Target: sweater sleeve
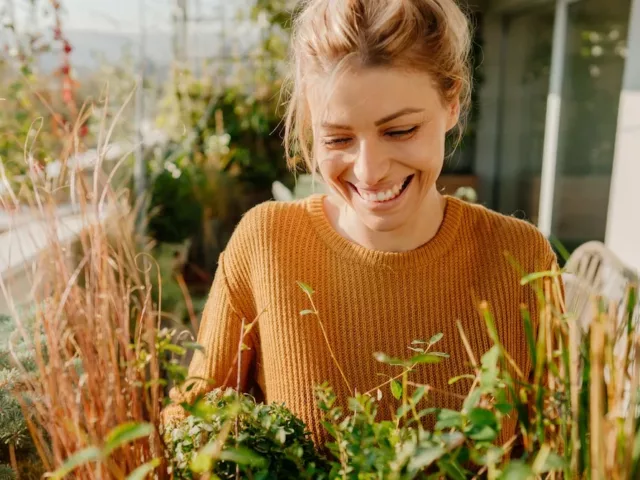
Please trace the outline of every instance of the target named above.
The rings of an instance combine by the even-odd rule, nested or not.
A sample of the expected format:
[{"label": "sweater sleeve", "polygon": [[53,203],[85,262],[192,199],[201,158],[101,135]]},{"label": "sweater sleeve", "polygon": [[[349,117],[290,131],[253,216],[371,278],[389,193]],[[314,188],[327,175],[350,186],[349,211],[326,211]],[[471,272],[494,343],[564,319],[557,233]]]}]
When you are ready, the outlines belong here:
[{"label": "sweater sleeve", "polygon": [[182,387],[171,389],[170,397],[174,403],[163,410],[163,423],[184,418],[185,413],[178,403],[192,402],[199,396],[217,387],[239,388],[241,392],[246,390],[250,370],[256,357],[255,352],[257,337],[251,329],[246,328],[243,334],[242,329],[243,319],[247,328],[254,319],[248,317],[246,312],[240,308],[230,284],[227,261],[224,252],[220,257],[213,283],[202,316],[197,341],[205,350],[195,352],[189,367],[188,379]]}]

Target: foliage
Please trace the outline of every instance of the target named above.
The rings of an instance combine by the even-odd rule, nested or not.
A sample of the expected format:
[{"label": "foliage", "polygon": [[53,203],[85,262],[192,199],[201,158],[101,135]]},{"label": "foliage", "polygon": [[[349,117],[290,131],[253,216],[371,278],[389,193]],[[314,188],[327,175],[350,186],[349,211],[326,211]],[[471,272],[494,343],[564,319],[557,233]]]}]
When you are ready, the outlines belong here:
[{"label": "foliage", "polygon": [[[218,255],[222,251],[241,216],[254,205],[271,198],[271,186],[276,179],[291,184],[280,139],[271,133],[278,128],[279,117],[275,116],[277,84],[267,84],[252,93],[231,87],[218,92],[206,80],[196,80],[185,74],[179,78],[172,107],[168,109],[165,118],[172,121],[164,126],[168,132],[186,131],[185,137],[174,137],[166,149],[160,153],[153,163],[151,173],[150,230],[157,241],[176,243],[188,239],[192,240],[191,263],[208,272],[214,272]],[[175,119],[182,123],[176,126]]]},{"label": "foliage", "polygon": [[[211,274],[215,271],[217,257],[224,247],[242,214],[258,203],[271,198],[271,186],[276,179],[292,187],[293,178],[287,167],[281,138],[278,134],[281,124],[279,97],[287,48],[286,32],[277,24],[281,17],[260,19],[256,10],[253,18],[257,27],[264,30],[261,43],[246,56],[224,60],[218,72],[212,67],[198,75],[185,67],[175,68],[155,122],[171,137],[170,145],[157,155],[150,173],[152,180],[150,229],[155,239],[161,242],[180,242],[191,239],[190,263]],[[210,283],[210,276],[203,283]]]},{"label": "foliage", "polygon": [[[42,171],[49,162],[65,157],[72,151],[82,149],[89,133],[86,115],[82,113],[76,90],[78,86],[70,61],[73,48],[64,35],[61,17],[62,5],[60,1],[32,0],[32,9],[48,13],[53,19],[53,39],[49,42],[45,34],[20,31],[15,18],[6,16],[4,26],[7,42],[2,46],[7,55],[0,60],[0,84],[2,91],[9,92],[0,111],[0,157],[4,158],[5,169],[9,177],[25,174],[29,168]],[[60,66],[50,74],[38,70],[39,56],[55,51],[60,57]]]},{"label": "foliage", "polygon": [[[26,370],[27,374],[35,369],[34,356],[27,343],[22,340],[16,329],[15,323],[10,316],[0,315],[0,459],[11,461],[14,454],[18,462],[12,466],[21,473],[20,478],[34,479],[39,478],[42,473],[42,465],[37,458],[35,449],[28,431],[27,422],[25,418],[19,401],[28,402],[27,398],[22,391],[22,381],[24,374],[17,367],[20,363]],[[33,326],[33,311],[23,312],[26,324]],[[3,466],[6,475],[15,474],[14,470],[10,465]],[[0,478],[4,478],[1,472]]]},{"label": "foliage", "polygon": [[[173,364],[172,350],[165,350],[164,333],[159,327],[160,315],[152,301],[150,278],[154,264],[135,236],[135,215],[127,201],[107,187],[87,200],[87,184],[81,175],[72,176],[74,182],[65,186],[78,192],[76,206],[83,221],[76,242],[69,246],[68,239],[58,236],[57,227],[61,221],[56,215],[54,192],[34,175],[30,180],[40,187],[33,190],[35,208],[44,225],[46,254],[40,257],[34,267],[34,278],[46,280],[34,286],[34,326],[30,327],[21,315],[13,318],[18,327],[19,336],[28,346],[35,363],[33,374],[21,377],[21,389],[30,401],[20,405],[30,424],[31,438],[47,471],[72,472],[78,478],[123,478],[145,465],[149,468],[162,458],[163,447],[157,427],[166,379],[163,372]],[[166,478],[161,460],[157,465],[158,478]]]},{"label": "foliage", "polygon": [[[522,284],[541,284],[539,319],[531,319],[525,307],[522,311],[534,372],[521,372],[501,345],[488,304],[482,303],[478,307],[494,346],[477,361],[469,354],[474,370],[473,385],[459,410],[420,407],[431,387],[410,382],[410,373],[422,363],[439,363],[448,355],[434,350],[443,335],[412,342],[413,357],[403,359],[377,353],[376,360],[398,367],[400,374],[380,386],[402,403],[390,421],[377,418],[377,391],[338,400],[328,385],[319,386],[316,392],[326,431],[333,440],[327,444],[327,458],[315,453],[301,421],[281,405],[260,405],[248,396],[218,389],[193,405],[183,405],[192,416],[162,432],[166,445],[159,441],[160,417],[151,408],[165,402],[160,390],[136,406],[135,399],[167,381],[159,375],[160,368],[178,383],[185,380],[188,372],[173,356],[181,356],[198,345],[173,343],[174,332],[156,329],[155,311],[147,296],[153,288],[146,269],[136,269],[128,222],[120,217],[114,229],[116,243],[104,243],[103,231],[90,229],[92,237],[84,240],[93,252],[106,252],[119,268],[105,275],[106,258],[86,268],[79,277],[70,277],[65,263],[55,263],[58,276],[68,278],[63,284],[73,297],[71,302],[54,289],[49,302],[36,311],[36,318],[51,326],[55,320],[54,312],[61,311],[65,322],[42,334],[43,343],[55,353],[48,362],[37,361],[40,379],[57,378],[55,384],[33,380],[34,414],[38,426],[52,438],[50,443],[36,437],[42,450],[61,448],[72,441],[72,447],[50,460],[59,476],[72,470],[86,479],[99,467],[130,473],[155,470],[160,477],[166,470],[158,454],[174,463],[175,472],[184,477],[212,470],[221,478],[235,478],[237,471],[259,478],[286,478],[291,473],[298,478],[363,479],[466,478],[475,474],[492,479],[566,478],[600,472],[591,478],[633,478],[640,464],[637,414],[619,417],[622,411],[636,411],[637,396],[625,403],[623,386],[627,381],[634,396],[638,390],[640,341],[634,333],[637,323],[637,292],[631,288],[627,302],[617,311],[602,307],[583,336],[573,319],[558,302],[559,271],[539,272],[523,277]],[[52,418],[36,398],[56,397],[57,411],[67,409],[64,418],[73,418],[77,397],[89,411],[110,403],[116,405],[113,417],[102,408],[102,416],[112,421],[97,435],[80,419],[74,426],[82,432],[82,441]],[[520,452],[516,453],[516,436],[503,443],[501,436],[504,419],[518,414]],[[134,381],[126,392],[108,391],[108,376],[126,375]],[[299,283],[313,307],[300,313],[315,316],[322,326],[312,287]],[[67,352],[50,348],[72,336],[77,344]],[[98,270],[104,283],[98,290],[89,289]],[[100,312],[101,322],[85,323],[92,319],[84,311]],[[111,350],[124,355],[117,364],[110,364]],[[122,445],[130,445],[135,457],[126,458]],[[423,419],[434,418],[435,427],[427,431]],[[132,320],[132,335],[119,336]],[[621,317],[625,328],[610,328]],[[139,290],[120,287],[138,282]],[[144,297],[131,296],[134,291],[148,292]],[[462,344],[469,345],[464,332],[460,329]],[[97,348],[112,339],[109,350]],[[154,449],[141,448],[157,440]],[[71,306],[83,305],[82,314]],[[99,302],[109,298],[109,308]]]},{"label": "foliage", "polygon": [[[193,472],[213,471],[218,478],[232,480],[237,478],[236,465],[242,478],[276,479],[283,478],[318,478],[317,474],[322,472],[324,461],[316,451],[304,424],[281,404],[257,404],[251,396],[238,393],[231,389],[215,389],[188,409],[192,414],[176,424],[167,425],[163,435],[173,464],[173,472],[176,478],[194,478]],[[226,435],[219,460],[214,463],[201,452],[219,439],[230,425],[234,425],[238,435]]]}]

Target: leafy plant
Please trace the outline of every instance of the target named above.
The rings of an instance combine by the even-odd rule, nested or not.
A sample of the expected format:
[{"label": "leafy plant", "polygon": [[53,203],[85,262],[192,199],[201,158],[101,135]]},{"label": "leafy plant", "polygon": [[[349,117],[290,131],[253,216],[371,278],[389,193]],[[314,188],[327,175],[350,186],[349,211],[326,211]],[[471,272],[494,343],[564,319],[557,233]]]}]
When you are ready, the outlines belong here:
[{"label": "leafy plant", "polygon": [[[28,396],[24,395],[23,377],[35,370],[34,355],[17,331],[15,323],[11,317],[4,315],[0,315],[0,458],[8,459],[11,465],[4,465],[5,475],[14,475],[18,478],[25,479],[33,479],[40,478],[44,468],[39,460],[28,430],[27,420],[24,415],[20,402],[29,402]],[[32,325],[34,321],[31,310],[25,313],[25,323]],[[18,364],[24,368],[25,372],[19,369]]]},{"label": "leafy plant", "polygon": [[[177,423],[167,425],[163,435],[166,443],[175,478],[193,478],[196,473],[213,472],[218,478],[233,480],[240,474],[243,478],[269,479],[290,478],[317,478],[326,467],[324,459],[317,453],[304,424],[282,405],[274,404],[258,404],[250,395],[240,394],[231,389],[215,389],[206,395],[192,406],[186,406],[191,415]],[[212,455],[212,446],[220,449],[217,458]],[[231,434],[234,428],[237,434]]]},{"label": "leafy plant", "polygon": [[[82,112],[82,103],[77,96],[78,83],[72,68],[70,58],[73,48],[64,33],[62,18],[63,4],[59,1],[32,0],[32,9],[50,15],[53,21],[51,42],[42,32],[20,32],[15,18],[10,17],[11,9],[4,13],[3,26],[6,42],[1,46],[6,53],[0,61],[0,83],[3,92],[8,92],[0,110],[0,155],[4,160],[5,170],[9,178],[26,174],[29,169],[39,173],[43,172],[50,161],[64,158],[72,152],[82,148],[89,137],[88,117]],[[51,75],[38,69],[38,57],[49,52],[58,53],[61,62]]]}]

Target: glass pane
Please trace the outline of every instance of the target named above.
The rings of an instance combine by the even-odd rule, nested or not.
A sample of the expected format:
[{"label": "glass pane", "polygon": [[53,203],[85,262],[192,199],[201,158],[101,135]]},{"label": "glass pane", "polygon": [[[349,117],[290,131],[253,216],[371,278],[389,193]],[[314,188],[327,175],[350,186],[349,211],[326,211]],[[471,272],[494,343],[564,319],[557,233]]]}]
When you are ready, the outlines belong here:
[{"label": "glass pane", "polygon": [[566,52],[565,56],[554,204],[552,228],[552,233],[571,249],[588,240],[604,240],[619,101],[625,59],[630,0],[581,0],[569,6]]},{"label": "glass pane", "polygon": [[498,210],[504,213],[513,214],[537,223],[540,180],[542,161],[546,107],[549,82],[554,16],[554,4],[549,4],[510,18],[506,38],[506,56],[504,63],[502,98],[503,106],[500,139],[499,162],[496,196]]}]

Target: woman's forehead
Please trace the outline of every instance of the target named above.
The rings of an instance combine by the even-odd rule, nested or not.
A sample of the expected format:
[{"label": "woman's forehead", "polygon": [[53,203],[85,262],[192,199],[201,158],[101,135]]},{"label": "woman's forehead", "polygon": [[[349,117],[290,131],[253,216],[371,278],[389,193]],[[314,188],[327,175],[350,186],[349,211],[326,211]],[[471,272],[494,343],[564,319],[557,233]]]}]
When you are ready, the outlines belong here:
[{"label": "woman's forehead", "polygon": [[430,76],[425,73],[389,68],[367,68],[346,71],[330,80],[319,75],[310,82],[307,89],[308,103],[315,122],[340,124],[347,122],[352,123],[358,120],[377,121],[406,108],[408,114],[410,110],[431,110],[433,105],[437,104],[438,94]]}]

